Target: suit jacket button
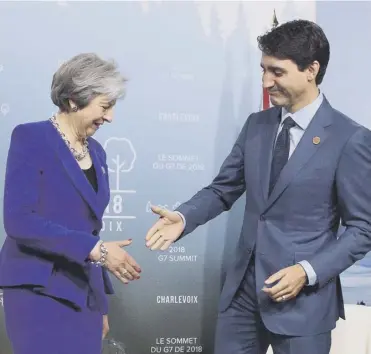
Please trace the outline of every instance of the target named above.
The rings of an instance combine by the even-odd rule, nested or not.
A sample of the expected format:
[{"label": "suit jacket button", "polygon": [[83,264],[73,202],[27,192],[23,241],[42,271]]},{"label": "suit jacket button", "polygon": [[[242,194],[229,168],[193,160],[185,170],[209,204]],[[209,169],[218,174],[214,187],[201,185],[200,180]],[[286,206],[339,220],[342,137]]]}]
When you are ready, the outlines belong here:
[{"label": "suit jacket button", "polygon": [[98,235],[98,231],[97,230],[93,230],[92,234],[95,236],[97,236]]}]

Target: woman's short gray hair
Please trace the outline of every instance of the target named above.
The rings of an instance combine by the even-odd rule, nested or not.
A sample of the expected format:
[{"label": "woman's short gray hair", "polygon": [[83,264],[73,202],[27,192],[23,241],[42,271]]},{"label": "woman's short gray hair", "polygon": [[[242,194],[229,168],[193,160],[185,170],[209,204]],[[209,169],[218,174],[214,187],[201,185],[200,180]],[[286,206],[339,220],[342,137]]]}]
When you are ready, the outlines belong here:
[{"label": "woman's short gray hair", "polygon": [[69,100],[75,103],[79,109],[83,109],[96,97],[100,95],[105,95],[113,104],[125,95],[125,82],[128,80],[122,76],[118,70],[116,64],[112,61],[107,61],[102,59],[94,53],[84,53],[75,56],[61,65],[54,75],[51,87],[51,98],[54,104],[63,112],[71,112]]}]

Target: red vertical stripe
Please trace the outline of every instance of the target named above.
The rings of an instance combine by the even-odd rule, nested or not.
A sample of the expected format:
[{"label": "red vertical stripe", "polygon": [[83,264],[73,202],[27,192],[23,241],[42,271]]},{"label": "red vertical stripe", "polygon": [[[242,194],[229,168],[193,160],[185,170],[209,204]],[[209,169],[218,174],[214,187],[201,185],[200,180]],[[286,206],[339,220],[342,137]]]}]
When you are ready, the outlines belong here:
[{"label": "red vertical stripe", "polygon": [[270,104],[269,95],[267,89],[263,88],[263,110],[265,110],[269,108],[270,108]]}]

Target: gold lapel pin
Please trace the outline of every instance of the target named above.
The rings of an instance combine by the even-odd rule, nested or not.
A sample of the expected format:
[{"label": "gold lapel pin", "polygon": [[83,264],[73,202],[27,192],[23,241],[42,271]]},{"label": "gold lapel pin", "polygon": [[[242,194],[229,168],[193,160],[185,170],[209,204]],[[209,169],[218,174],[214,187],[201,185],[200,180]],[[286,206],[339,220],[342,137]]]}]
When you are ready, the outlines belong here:
[{"label": "gold lapel pin", "polygon": [[318,145],[320,142],[320,137],[316,136],[314,136],[312,142],[313,140],[313,144]]}]

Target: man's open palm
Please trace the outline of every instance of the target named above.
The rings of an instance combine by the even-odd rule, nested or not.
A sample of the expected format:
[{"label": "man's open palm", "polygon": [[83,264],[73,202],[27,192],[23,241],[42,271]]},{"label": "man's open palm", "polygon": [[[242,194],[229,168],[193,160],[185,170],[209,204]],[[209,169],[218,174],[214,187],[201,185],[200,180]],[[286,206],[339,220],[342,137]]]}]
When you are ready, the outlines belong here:
[{"label": "man's open palm", "polygon": [[184,229],[184,224],[182,219],[180,215],[176,212],[169,211],[165,209],[161,208],[157,206],[151,206],[152,211],[156,214],[160,216],[160,219],[151,227],[147,233],[146,238],[146,246],[153,250],[165,250],[174,242],[179,238]]}]

